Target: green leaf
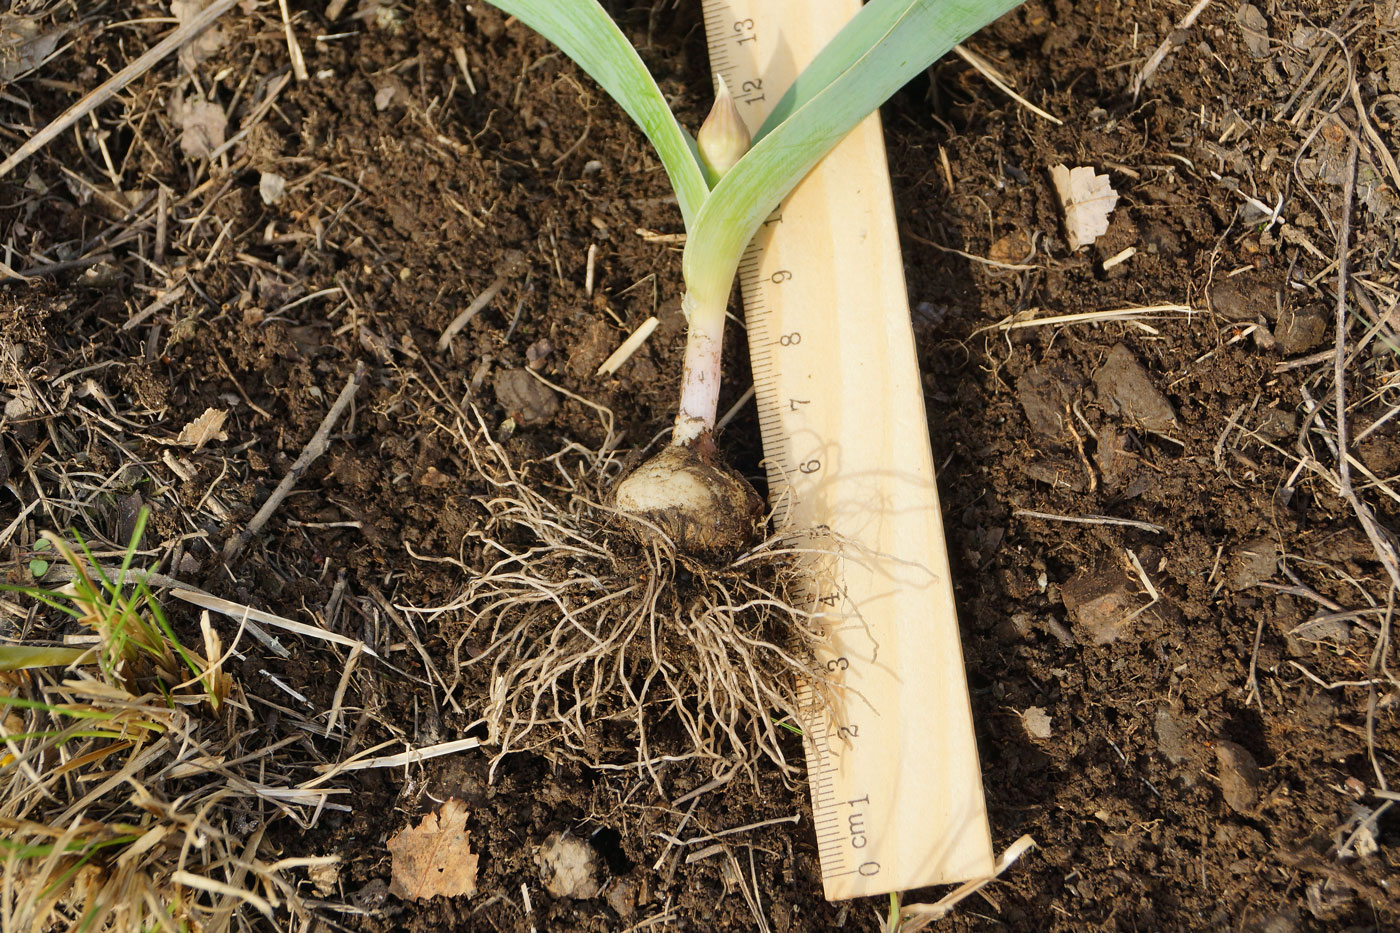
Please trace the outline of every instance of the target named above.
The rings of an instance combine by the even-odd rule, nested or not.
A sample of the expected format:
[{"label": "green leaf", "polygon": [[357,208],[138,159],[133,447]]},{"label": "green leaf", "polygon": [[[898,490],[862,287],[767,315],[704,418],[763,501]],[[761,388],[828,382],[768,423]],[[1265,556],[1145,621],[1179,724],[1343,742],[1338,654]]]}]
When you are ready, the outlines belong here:
[{"label": "green leaf", "polygon": [[[43,577],[47,572],[50,566],[50,561],[36,555],[28,563],[28,567],[32,576],[37,580]],[[35,553],[51,550],[53,545],[46,539],[42,539],[34,544],[33,549]]]},{"label": "green leaf", "polygon": [[1021,0],[872,0],[814,60],[816,71],[806,70],[788,107],[800,102],[782,122],[772,127],[717,184],[689,229],[684,258],[686,283],[702,306],[725,302],[743,252],[762,222],[808,172],[854,127],[905,84],[964,39],[1020,4]]},{"label": "green leaf", "polygon": [[688,229],[709,191],[692,137],[677,122],[655,82],[639,55],[596,0],[487,0],[495,6],[517,18],[555,44],[595,80],[631,116],[655,147],[667,172]]},{"label": "green leaf", "polygon": [[66,666],[80,659],[90,652],[86,649],[62,647],[26,646],[16,645],[0,645],[0,671],[14,671],[39,667]]},{"label": "green leaf", "polygon": [[[800,109],[845,72],[898,25],[911,7],[921,5],[915,0],[870,0],[841,30],[804,69],[780,99],[762,125],[754,134],[755,141],[766,135],[793,113]],[[962,12],[955,9],[936,10],[955,30],[964,20]],[[1000,4],[963,1],[962,6],[979,12],[984,8],[999,8]],[[967,32],[930,60],[930,64],[981,26]],[[994,14],[988,23],[1019,4],[1013,2]],[[947,0],[941,0],[934,6],[955,7]]]}]

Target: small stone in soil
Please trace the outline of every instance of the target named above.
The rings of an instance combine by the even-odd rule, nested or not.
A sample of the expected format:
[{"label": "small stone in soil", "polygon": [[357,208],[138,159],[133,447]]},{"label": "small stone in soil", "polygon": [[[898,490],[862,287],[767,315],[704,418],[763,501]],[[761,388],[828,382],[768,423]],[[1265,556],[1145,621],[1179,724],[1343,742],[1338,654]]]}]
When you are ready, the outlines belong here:
[{"label": "small stone in soil", "polygon": [[512,369],[499,372],[494,377],[493,385],[498,402],[510,417],[523,426],[533,425],[549,420],[559,410],[559,401],[554,391],[522,369]]},{"label": "small stone in soil", "polygon": [[1280,554],[1277,544],[1271,538],[1261,537],[1246,542],[1232,557],[1226,583],[1231,590],[1238,591],[1253,587],[1273,576],[1275,572]]},{"label": "small stone in soil", "polygon": [[1095,373],[1093,379],[1102,400],[1128,418],[1157,433],[1167,433],[1177,425],[1175,413],[1167,399],[1153,383],[1147,371],[1129,349],[1122,344],[1117,344],[1110,352],[1102,367]]},{"label": "small stone in soil", "polygon": [[1251,3],[1244,3],[1237,9],[1236,20],[1243,34],[1243,42],[1253,56],[1257,58],[1267,57],[1269,53],[1269,38],[1267,21],[1258,7]]},{"label": "small stone in soil", "polygon": [[1127,635],[1145,612],[1140,612],[1150,602],[1150,597],[1142,592],[1140,582],[1129,576],[1125,570],[1109,565],[1083,571],[1060,587],[1061,598],[1071,617],[1072,622],[1096,645],[1110,644]]},{"label": "small stone in soil", "polygon": [[1261,776],[1260,770],[1252,754],[1246,749],[1236,743],[1218,739],[1214,744],[1222,793],[1227,804],[1236,812],[1246,815],[1252,814],[1258,805]]},{"label": "small stone in soil", "polygon": [[600,893],[598,856],[587,842],[567,833],[554,833],[549,836],[540,847],[535,857],[542,883],[552,896],[561,898],[586,899],[595,897]]},{"label": "small stone in soil", "polygon": [[1285,310],[1275,330],[1275,335],[1279,350],[1285,355],[1297,355],[1309,352],[1323,345],[1327,340],[1330,328],[1330,316],[1318,306],[1311,306],[1306,308]]},{"label": "small stone in soil", "polygon": [[1254,322],[1275,317],[1277,312],[1276,294],[1278,289],[1262,281],[1255,274],[1248,273],[1225,279],[1212,286],[1209,292],[1209,309],[1224,319],[1231,322]]},{"label": "small stone in soil", "polygon": [[1070,398],[1069,388],[1053,375],[1040,369],[1033,369],[1017,380],[1017,390],[1020,403],[1032,428],[1040,434],[1050,437],[1061,437],[1065,431],[1065,420],[1069,415],[1067,406]]}]

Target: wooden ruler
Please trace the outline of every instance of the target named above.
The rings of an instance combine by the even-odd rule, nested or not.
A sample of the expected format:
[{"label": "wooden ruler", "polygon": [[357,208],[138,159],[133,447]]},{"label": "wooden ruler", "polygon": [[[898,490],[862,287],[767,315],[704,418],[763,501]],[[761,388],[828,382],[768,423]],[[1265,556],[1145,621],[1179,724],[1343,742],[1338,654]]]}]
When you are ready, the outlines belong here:
[{"label": "wooden ruler", "polygon": [[[849,135],[766,222],[739,269],[772,502],[791,527],[828,526],[843,542],[843,557],[819,568],[821,599],[833,619],[830,649],[817,658],[839,681],[837,716],[828,717],[808,690],[804,735],[825,896],[833,900],[987,877],[993,872],[993,858],[902,266],[880,122],[876,113]],[[860,0],[702,0],[712,69],[725,78],[751,131],[757,128],[797,74],[860,7]]]}]

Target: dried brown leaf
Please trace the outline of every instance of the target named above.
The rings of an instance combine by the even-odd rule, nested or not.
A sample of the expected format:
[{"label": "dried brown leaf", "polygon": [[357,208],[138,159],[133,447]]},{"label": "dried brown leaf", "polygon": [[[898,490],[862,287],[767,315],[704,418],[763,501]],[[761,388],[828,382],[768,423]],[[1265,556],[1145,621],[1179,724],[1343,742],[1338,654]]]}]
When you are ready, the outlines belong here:
[{"label": "dried brown leaf", "polygon": [[184,426],[176,440],[176,444],[192,447],[196,452],[212,441],[227,441],[227,435],[222,429],[229,412],[208,407],[204,413]]},{"label": "dried brown leaf", "polygon": [[57,28],[43,31],[35,19],[10,13],[2,13],[0,17],[0,81],[9,81],[39,66],[56,48],[65,30]]},{"label": "dried brown leaf", "polygon": [[1117,203],[1118,195],[1111,185],[1109,176],[1096,174],[1092,167],[1076,167],[1071,169],[1062,164],[1052,167],[1051,176],[1064,210],[1066,233],[1071,250],[1076,250],[1081,246],[1091,244],[1108,230],[1109,216]]},{"label": "dried brown leaf", "polygon": [[[179,55],[179,60],[186,70],[193,71],[195,65],[207,58],[227,43],[227,36],[222,26],[216,24],[207,28],[181,49]],[[180,25],[198,16],[211,0],[171,0],[170,7],[172,14]]]},{"label": "dried brown leaf", "polygon": [[462,800],[448,799],[437,813],[430,813],[416,826],[404,827],[386,843],[392,858],[390,893],[410,900],[424,900],[439,896],[471,896],[477,891],[477,869],[479,856],[471,850],[466,821],[469,812]]},{"label": "dried brown leaf", "polygon": [[207,158],[226,141],[227,117],[220,106],[197,95],[186,98],[177,91],[172,97],[170,103],[170,114],[181,130],[180,145],[186,157],[196,160]]}]

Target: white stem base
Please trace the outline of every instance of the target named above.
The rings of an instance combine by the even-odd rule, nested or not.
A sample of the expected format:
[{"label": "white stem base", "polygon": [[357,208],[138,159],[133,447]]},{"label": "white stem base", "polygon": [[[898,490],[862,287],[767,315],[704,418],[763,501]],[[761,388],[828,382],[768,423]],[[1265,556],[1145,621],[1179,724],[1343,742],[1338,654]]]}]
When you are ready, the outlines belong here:
[{"label": "white stem base", "polygon": [[672,444],[687,445],[714,429],[720,388],[724,308],[701,308],[687,292],[681,303],[688,322],[688,335],[684,359],[680,402],[672,438]]}]

